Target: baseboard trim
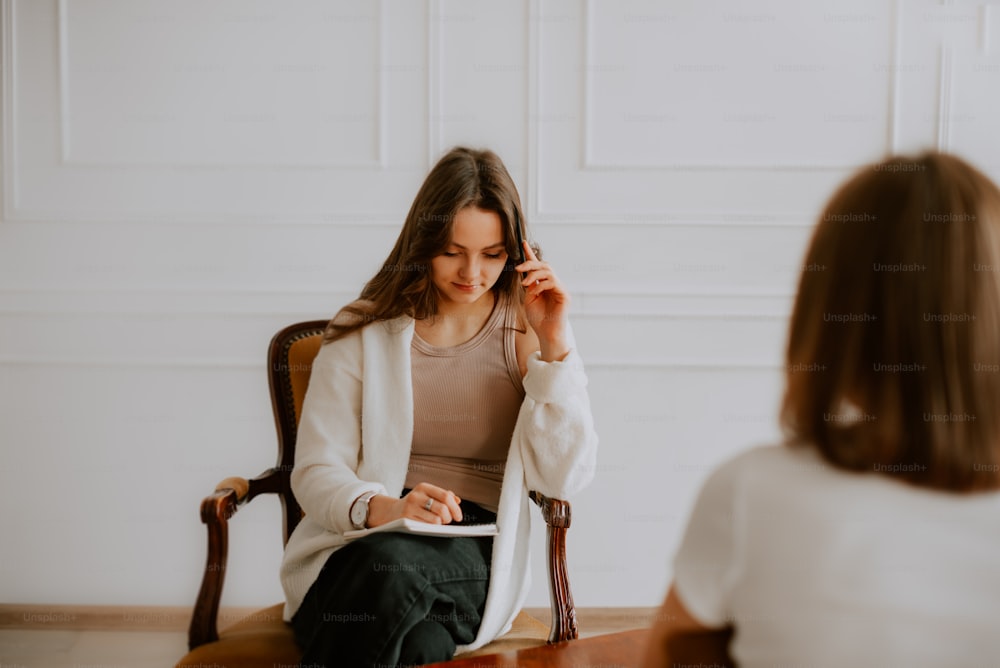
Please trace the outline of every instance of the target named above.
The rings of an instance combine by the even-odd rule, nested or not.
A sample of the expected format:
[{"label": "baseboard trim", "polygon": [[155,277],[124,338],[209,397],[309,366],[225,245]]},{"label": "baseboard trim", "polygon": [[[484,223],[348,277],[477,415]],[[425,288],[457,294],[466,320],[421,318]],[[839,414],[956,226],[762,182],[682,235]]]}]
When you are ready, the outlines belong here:
[{"label": "baseboard trim", "polygon": [[[192,609],[186,606],[104,606],[82,605],[0,604],[0,629],[33,630],[120,631],[145,631],[186,632],[189,626]],[[595,607],[591,608],[577,608],[577,618],[582,633],[590,629],[628,630],[650,626],[658,609],[654,607]],[[222,629],[267,606],[227,607],[220,609],[218,626]],[[526,612],[546,623],[550,623],[550,609],[546,608],[525,608]]]},{"label": "baseboard trim", "polygon": [[[115,606],[22,604],[0,604],[0,629],[26,629],[91,631],[96,630],[121,631],[187,631],[190,623],[192,608],[188,606]],[[219,609],[219,626],[223,628],[256,611],[260,607],[231,607]]]}]

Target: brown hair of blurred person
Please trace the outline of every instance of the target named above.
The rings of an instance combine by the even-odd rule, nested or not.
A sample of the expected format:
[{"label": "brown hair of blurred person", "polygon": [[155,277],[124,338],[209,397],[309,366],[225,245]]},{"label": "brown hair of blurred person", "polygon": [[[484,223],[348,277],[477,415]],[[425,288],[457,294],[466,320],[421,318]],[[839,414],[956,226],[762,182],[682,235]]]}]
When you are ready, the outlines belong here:
[{"label": "brown hair of blurred person", "polygon": [[860,170],[833,195],[818,223],[805,258],[791,319],[786,360],[786,391],[782,407],[782,424],[795,446],[816,447],[826,460],[841,469],[885,473],[922,487],[959,492],[1000,489],[1000,265],[1000,191],[990,179],[962,159],[939,153],[927,153],[913,158],[898,157]]}]

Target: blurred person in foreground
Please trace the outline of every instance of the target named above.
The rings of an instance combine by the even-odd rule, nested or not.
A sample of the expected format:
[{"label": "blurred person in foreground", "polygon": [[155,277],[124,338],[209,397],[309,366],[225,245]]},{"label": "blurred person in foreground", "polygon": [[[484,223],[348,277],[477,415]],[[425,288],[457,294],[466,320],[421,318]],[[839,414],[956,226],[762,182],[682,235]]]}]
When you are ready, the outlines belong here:
[{"label": "blurred person in foreground", "polygon": [[860,170],[833,195],[816,227],[804,263],[790,325],[781,420],[788,442],[741,452],[712,472],[701,490],[674,563],[674,580],[652,629],[644,666],[733,661],[741,667],[984,666],[1000,659],[1000,447],[1000,191],[985,175],[958,157],[929,152],[914,158],[895,157]]}]

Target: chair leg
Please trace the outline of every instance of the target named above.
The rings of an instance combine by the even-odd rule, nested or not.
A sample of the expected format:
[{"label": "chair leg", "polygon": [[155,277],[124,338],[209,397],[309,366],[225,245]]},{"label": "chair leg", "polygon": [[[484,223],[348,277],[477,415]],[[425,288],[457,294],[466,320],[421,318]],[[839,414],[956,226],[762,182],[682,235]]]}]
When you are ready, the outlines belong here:
[{"label": "chair leg", "polygon": [[575,610],[575,606],[569,584],[566,559],[566,527],[555,527],[550,525],[547,529],[548,544],[547,553],[548,561],[552,623],[548,643],[561,642],[578,638],[578,628]]},{"label": "chair leg", "polygon": [[549,644],[578,638],[578,629],[574,603],[570,589],[566,557],[566,533],[571,523],[571,505],[568,501],[547,497],[532,490],[528,495],[539,507],[547,528],[547,564],[550,588],[550,602],[552,618]]},{"label": "chair leg", "polygon": [[232,489],[222,489],[204,499],[201,506],[201,517],[207,528],[208,545],[206,567],[189,628],[189,649],[193,649],[201,645],[218,640],[217,618],[225,576],[228,548],[228,518],[235,512],[237,493]]}]

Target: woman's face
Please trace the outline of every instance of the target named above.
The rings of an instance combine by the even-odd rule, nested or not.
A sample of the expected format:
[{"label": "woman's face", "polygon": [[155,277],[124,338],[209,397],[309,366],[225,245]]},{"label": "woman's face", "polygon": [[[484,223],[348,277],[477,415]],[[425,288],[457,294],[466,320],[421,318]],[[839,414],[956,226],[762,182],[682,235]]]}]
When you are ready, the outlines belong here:
[{"label": "woman's face", "polygon": [[455,215],[450,243],[444,248],[443,252],[431,260],[432,280],[438,291],[441,301],[457,304],[472,304],[484,296],[498,280],[504,268],[507,258],[501,220],[496,212],[483,210],[475,207],[466,207]]}]

